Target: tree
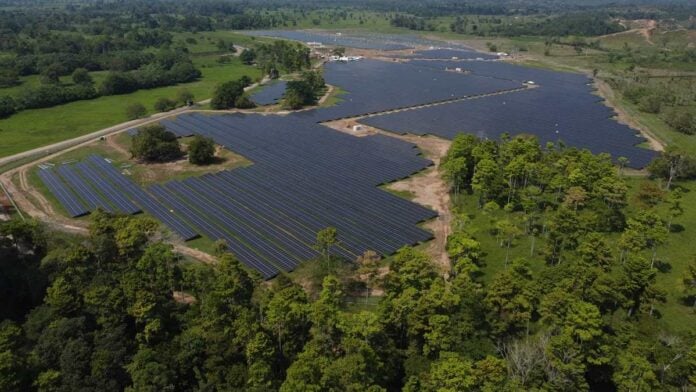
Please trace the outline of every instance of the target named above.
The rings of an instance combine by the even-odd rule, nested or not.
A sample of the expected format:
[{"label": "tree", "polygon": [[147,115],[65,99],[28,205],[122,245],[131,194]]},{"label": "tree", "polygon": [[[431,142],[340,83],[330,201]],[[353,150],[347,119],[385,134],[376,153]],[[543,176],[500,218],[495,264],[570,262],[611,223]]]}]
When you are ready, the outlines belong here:
[{"label": "tree", "polygon": [[177,103],[175,101],[165,97],[160,97],[162,98],[158,98],[154,105],[154,107],[155,111],[160,112],[166,112],[174,109],[175,108]]},{"label": "tree", "polygon": [[513,336],[523,330],[528,330],[536,302],[536,297],[531,272],[524,262],[514,261],[511,267],[497,274],[494,278],[487,292],[484,302],[488,311],[487,317],[493,329],[493,333],[499,336]]},{"label": "tree", "polygon": [[42,70],[41,75],[41,79],[42,83],[47,84],[56,84],[60,83],[60,77],[63,73],[64,69],[60,64],[55,63],[48,66]]},{"label": "tree", "polygon": [[454,353],[443,353],[440,358],[431,365],[427,379],[423,383],[421,390],[431,392],[454,392],[473,391],[479,382],[476,377],[476,373],[470,361]]},{"label": "tree", "polygon": [[211,106],[213,109],[220,110],[227,109],[235,107],[236,100],[244,94],[245,80],[239,79],[240,80],[230,81],[217,86],[211,99]]},{"label": "tree", "polygon": [[175,381],[173,373],[162,359],[162,355],[147,347],[141,347],[126,368],[132,380],[132,385],[125,390],[131,392],[156,392],[168,390],[174,390],[174,383]]},{"label": "tree", "polygon": [[618,359],[617,368],[614,373],[613,380],[619,392],[648,391],[655,390],[658,386],[658,380],[652,369],[651,364],[643,357],[624,351],[619,354]]},{"label": "tree", "polygon": [[195,135],[189,144],[188,149],[188,158],[190,163],[198,165],[202,165],[211,163],[215,156],[215,143],[213,139],[205,137],[199,135]]},{"label": "tree", "polygon": [[248,65],[249,65],[253,64],[256,58],[256,54],[254,50],[252,49],[245,49],[240,53],[239,57],[243,64]]},{"label": "tree", "polygon": [[332,49],[331,53],[335,56],[339,56],[340,57],[345,55],[346,49],[345,47],[340,47],[340,46]]},{"label": "tree", "polygon": [[365,281],[366,293],[366,300],[369,298],[371,290],[373,290],[377,284],[380,272],[379,269],[379,265],[380,257],[376,252],[368,250],[364,252],[364,254],[358,257],[356,261],[359,267],[357,272],[361,279]]},{"label": "tree", "polygon": [[691,262],[688,264],[687,269],[682,280],[684,286],[683,291],[685,302],[691,306],[696,310],[696,259],[692,258]]},{"label": "tree", "polygon": [[190,90],[186,89],[182,89],[177,92],[177,98],[176,100],[178,104],[189,106],[193,104],[195,99],[194,95]]},{"label": "tree", "polygon": [[143,117],[147,114],[147,110],[145,106],[140,103],[135,103],[128,105],[126,108],[126,116],[129,120],[133,120],[138,119]]},{"label": "tree", "polygon": [[0,96],[0,118],[8,117],[13,114],[17,112],[16,104],[15,100],[10,96]]},{"label": "tree", "polygon": [[235,101],[235,107],[241,109],[250,109],[256,107],[255,103],[245,94],[241,94]]},{"label": "tree", "polygon": [[144,161],[153,162],[151,161],[160,162],[175,159],[181,156],[181,151],[179,142],[175,135],[165,129],[162,125],[155,124],[142,127],[133,139],[130,151],[133,157]]},{"label": "tree", "polygon": [[316,250],[321,253],[328,267],[330,263],[331,257],[331,251],[332,247],[338,244],[337,231],[334,227],[328,227],[317,232],[316,241],[314,246]]},{"label": "tree", "polygon": [[83,68],[78,68],[73,71],[72,75],[72,79],[75,84],[84,85],[88,85],[90,86],[94,84],[93,80],[91,76],[87,70]]}]

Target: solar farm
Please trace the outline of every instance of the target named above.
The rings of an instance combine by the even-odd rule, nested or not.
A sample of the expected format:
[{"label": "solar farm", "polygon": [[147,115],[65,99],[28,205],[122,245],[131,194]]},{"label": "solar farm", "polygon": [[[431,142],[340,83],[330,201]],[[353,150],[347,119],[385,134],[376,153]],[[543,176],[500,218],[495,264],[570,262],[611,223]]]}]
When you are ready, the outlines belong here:
[{"label": "solar farm", "polygon": [[279,102],[285,92],[287,82],[278,80],[263,86],[257,91],[250,95],[251,100],[257,104],[262,106],[275,104]]},{"label": "solar farm", "polygon": [[[324,64],[325,81],[346,91],[337,105],[285,114],[187,113],[160,122],[178,137],[202,135],[254,162],[251,166],[141,187],[104,158],[92,156],[82,162],[39,169],[39,177],[72,218],[98,209],[125,214],[145,212],[155,217],[185,241],[202,235],[212,240],[223,240],[239,260],[266,278],[294,269],[301,263],[319,256],[313,246],[317,232],[327,227],[336,227],[339,241],[333,251],[351,261],[368,249],[387,256],[404,246],[430,241],[432,234],[417,225],[438,215],[434,211],[382,190],[378,186],[408,177],[431,165],[415,145],[384,134],[357,137],[326,127],[323,122],[353,118],[364,124],[396,134],[434,135],[451,140],[459,132],[469,132],[484,138],[498,138],[502,133],[536,135],[542,143],[563,141],[567,145],[628,158],[632,167],[644,167],[655,153],[635,146],[643,141],[634,130],[611,119],[615,113],[593,94],[587,76],[540,70],[497,61],[497,56],[457,48],[416,51],[395,61],[365,60],[345,63],[333,62]],[[303,40],[329,39],[362,48],[379,42],[381,50],[409,48],[405,41],[378,40],[300,32],[272,32],[288,38]],[[259,106],[277,103],[284,93],[285,82],[277,81],[258,90],[251,97]]]}]

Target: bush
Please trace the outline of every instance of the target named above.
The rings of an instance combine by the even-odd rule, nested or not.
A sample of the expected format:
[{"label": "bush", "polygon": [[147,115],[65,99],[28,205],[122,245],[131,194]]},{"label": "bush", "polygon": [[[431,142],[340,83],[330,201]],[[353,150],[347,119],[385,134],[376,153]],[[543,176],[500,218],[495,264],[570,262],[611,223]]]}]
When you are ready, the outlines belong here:
[{"label": "bush", "polygon": [[0,118],[4,118],[10,116],[16,112],[16,104],[13,98],[9,96],[0,96]]},{"label": "bush", "polygon": [[643,97],[639,100],[638,107],[641,111],[654,114],[659,113],[661,108],[662,100],[659,96],[651,94]]},{"label": "bush", "polygon": [[129,120],[133,120],[144,117],[146,115],[147,111],[145,107],[145,106],[140,103],[134,103],[129,105],[126,109],[126,115]]},{"label": "bush", "polygon": [[245,49],[241,52],[239,57],[243,64],[250,65],[255,61],[256,56],[255,52],[251,49]]},{"label": "bush", "polygon": [[183,89],[178,91],[177,96],[177,103],[184,105],[192,105],[194,102],[195,97],[194,96],[190,91],[186,89]]},{"label": "bush", "polygon": [[215,152],[215,144],[212,139],[203,137],[199,135],[196,135],[188,146],[188,159],[190,163],[198,165],[208,164],[212,162]]},{"label": "bush", "polygon": [[72,74],[72,79],[75,84],[84,85],[93,85],[93,80],[88,71],[84,68],[77,68]]},{"label": "bush", "polygon": [[695,115],[687,109],[670,108],[664,115],[664,119],[667,124],[676,130],[685,134],[691,135],[696,134],[696,115]]},{"label": "bush", "polygon": [[176,108],[176,101],[172,100],[171,99],[162,97],[157,100],[154,105],[154,109],[159,112],[166,112]]},{"label": "bush", "polygon": [[174,134],[168,131],[160,124],[156,124],[143,127],[133,138],[130,151],[133,157],[143,161],[152,162],[160,162],[172,160],[178,158],[182,154],[178,140]]},{"label": "bush", "polygon": [[250,109],[255,107],[256,106],[254,102],[246,95],[240,95],[235,101],[235,107],[241,109]]}]

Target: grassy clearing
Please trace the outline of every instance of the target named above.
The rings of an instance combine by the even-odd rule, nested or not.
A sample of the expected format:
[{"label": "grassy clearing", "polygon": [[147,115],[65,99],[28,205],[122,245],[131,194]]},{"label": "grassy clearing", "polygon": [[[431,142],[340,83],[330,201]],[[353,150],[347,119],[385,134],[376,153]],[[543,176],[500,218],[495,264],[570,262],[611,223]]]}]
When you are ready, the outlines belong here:
[{"label": "grassy clearing", "polygon": [[221,82],[237,79],[245,74],[255,80],[260,77],[260,70],[244,65],[236,58],[229,64],[216,64],[213,56],[196,58],[196,62],[203,74],[199,81],[172,86],[140,91],[124,95],[102,97],[92,100],[79,101],[50,108],[27,110],[0,121],[0,137],[4,141],[0,146],[0,157],[6,156],[79,136],[126,121],[126,106],[135,103],[143,103],[150,113],[154,112],[153,106],[156,100],[163,97],[174,98],[179,90],[186,89],[192,92],[198,101],[210,97],[216,85]]}]

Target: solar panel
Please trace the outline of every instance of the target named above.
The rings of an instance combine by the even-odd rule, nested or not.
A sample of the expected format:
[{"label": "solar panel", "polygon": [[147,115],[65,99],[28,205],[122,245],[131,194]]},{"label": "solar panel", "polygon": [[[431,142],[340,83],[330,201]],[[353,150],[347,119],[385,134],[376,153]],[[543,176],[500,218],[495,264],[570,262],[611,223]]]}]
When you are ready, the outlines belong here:
[{"label": "solar panel", "polygon": [[52,194],[60,203],[65,209],[71,217],[76,217],[88,214],[89,210],[77,197],[59,178],[51,169],[39,169],[37,173],[39,177]]}]

